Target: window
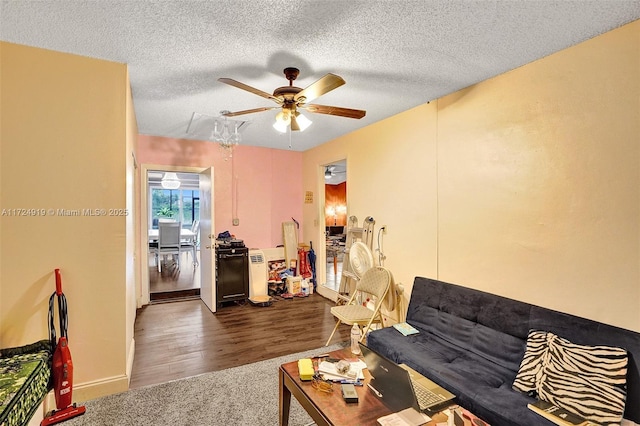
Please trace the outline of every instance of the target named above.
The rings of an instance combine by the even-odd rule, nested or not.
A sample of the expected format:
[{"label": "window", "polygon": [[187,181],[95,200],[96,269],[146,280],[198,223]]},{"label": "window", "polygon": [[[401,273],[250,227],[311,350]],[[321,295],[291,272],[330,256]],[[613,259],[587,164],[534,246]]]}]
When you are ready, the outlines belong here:
[{"label": "window", "polygon": [[199,219],[199,190],[182,190],[182,221],[183,227],[187,227],[190,228],[194,221]]},{"label": "window", "polygon": [[151,221],[153,229],[157,229],[159,219],[171,219],[182,222],[183,227],[190,228],[192,224],[195,220],[199,220],[199,191],[190,189],[174,189],[152,188],[151,193]]}]

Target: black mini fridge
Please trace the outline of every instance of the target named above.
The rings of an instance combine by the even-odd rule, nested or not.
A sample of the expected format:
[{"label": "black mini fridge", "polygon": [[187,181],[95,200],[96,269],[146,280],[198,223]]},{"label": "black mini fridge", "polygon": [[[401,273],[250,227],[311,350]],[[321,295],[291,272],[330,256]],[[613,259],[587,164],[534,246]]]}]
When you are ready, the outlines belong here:
[{"label": "black mini fridge", "polygon": [[249,260],[247,247],[232,247],[228,245],[219,245],[216,249],[216,284],[217,306],[221,307],[223,303],[235,301],[245,301],[249,296]]}]

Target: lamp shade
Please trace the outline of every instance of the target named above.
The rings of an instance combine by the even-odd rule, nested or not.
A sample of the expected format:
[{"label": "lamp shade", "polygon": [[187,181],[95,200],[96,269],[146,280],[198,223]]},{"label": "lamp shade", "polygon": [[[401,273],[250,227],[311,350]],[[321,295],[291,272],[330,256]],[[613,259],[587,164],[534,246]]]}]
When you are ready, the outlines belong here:
[{"label": "lamp shade", "polygon": [[307,128],[312,124],[312,121],[302,114],[297,112],[296,116],[296,120],[300,129],[300,131],[303,131]]},{"label": "lamp shade", "polygon": [[181,183],[177,176],[178,175],[174,172],[166,172],[163,177],[161,181],[161,186],[166,189],[176,189],[180,187]]},{"label": "lamp shade", "polygon": [[291,111],[284,109],[276,115],[276,117],[273,126],[276,130],[282,133],[286,133],[288,127],[290,127],[292,131],[303,131],[311,125],[312,121],[297,111]]},{"label": "lamp shade", "polygon": [[285,133],[291,121],[291,117],[289,111],[285,110],[281,110],[276,116],[273,126],[277,131],[281,133]]},{"label": "lamp shade", "polygon": [[273,125],[274,129],[281,133],[286,133],[289,123],[285,121],[280,121],[276,120]]}]

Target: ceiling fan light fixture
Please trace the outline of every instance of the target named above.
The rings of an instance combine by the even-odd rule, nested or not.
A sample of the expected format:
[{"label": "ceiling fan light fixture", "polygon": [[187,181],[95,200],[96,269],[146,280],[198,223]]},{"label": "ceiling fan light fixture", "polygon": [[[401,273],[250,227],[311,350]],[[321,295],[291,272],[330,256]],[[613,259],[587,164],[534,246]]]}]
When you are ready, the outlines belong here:
[{"label": "ceiling fan light fixture", "polygon": [[287,110],[283,109],[275,116],[276,121],[282,122],[288,125],[290,121],[291,113]]},{"label": "ceiling fan light fixture", "polygon": [[330,180],[332,176],[332,174],[328,167],[326,167],[325,170],[324,176],[325,180]]},{"label": "ceiling fan light fixture", "polygon": [[290,122],[284,121],[280,121],[276,120],[273,125],[274,129],[281,133],[286,133],[289,123]]},{"label": "ceiling fan light fixture", "polygon": [[276,115],[274,124],[273,125],[274,129],[281,133],[286,133],[287,129],[291,122],[291,115],[290,111],[283,109]]},{"label": "ceiling fan light fixture", "polygon": [[296,121],[299,127],[300,131],[304,131],[307,128],[312,124],[312,121],[302,114],[298,112],[296,114]]},{"label": "ceiling fan light fixture", "polygon": [[163,177],[161,181],[161,186],[166,189],[177,189],[180,187],[181,183],[177,176],[178,175],[174,172],[166,172]]}]

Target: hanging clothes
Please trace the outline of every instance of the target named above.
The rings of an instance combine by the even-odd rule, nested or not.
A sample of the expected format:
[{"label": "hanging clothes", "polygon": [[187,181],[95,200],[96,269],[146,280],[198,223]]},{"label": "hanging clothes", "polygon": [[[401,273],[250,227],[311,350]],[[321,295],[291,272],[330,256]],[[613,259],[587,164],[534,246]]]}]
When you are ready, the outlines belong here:
[{"label": "hanging clothes", "polygon": [[304,278],[308,278],[312,277],[312,274],[308,259],[308,251],[302,247],[298,247],[298,258],[299,260],[298,265],[299,275]]}]

